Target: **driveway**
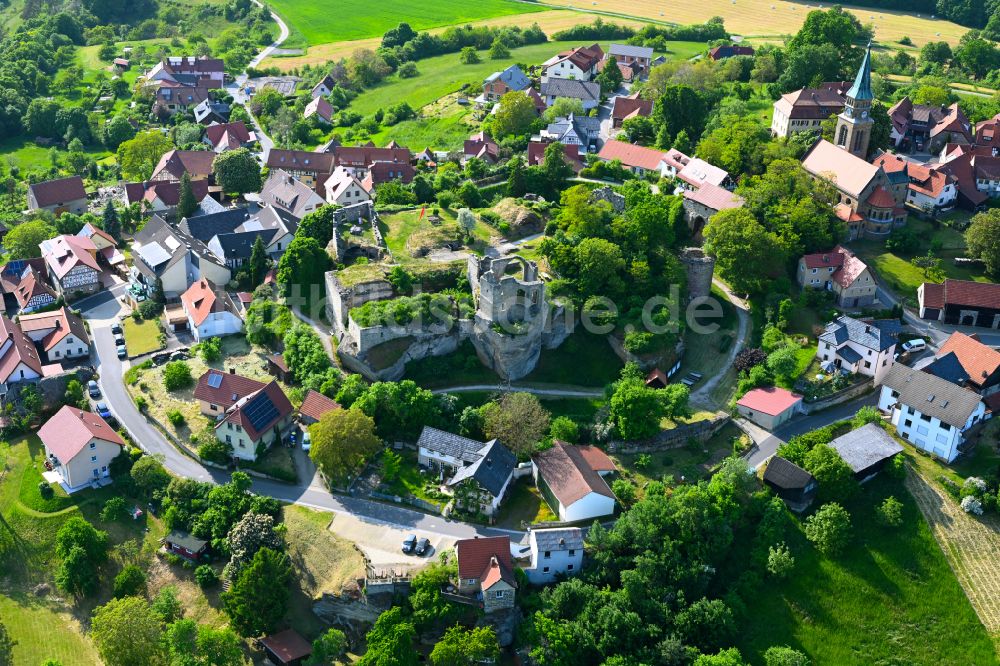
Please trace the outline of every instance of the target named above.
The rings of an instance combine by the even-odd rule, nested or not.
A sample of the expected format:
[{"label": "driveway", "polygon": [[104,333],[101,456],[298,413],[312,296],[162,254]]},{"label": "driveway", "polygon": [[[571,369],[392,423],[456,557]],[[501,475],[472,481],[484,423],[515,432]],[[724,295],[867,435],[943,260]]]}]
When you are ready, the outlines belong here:
[{"label": "driveway", "polygon": [[[84,315],[91,327],[101,391],[111,411],[137,444],[147,453],[161,457],[165,467],[175,475],[205,482],[224,483],[231,477],[228,471],[208,468],[179,450],[139,412],[126,389],[121,375],[130,365],[118,359],[110,327],[122,309],[114,294],[108,292],[80,302],[85,306]],[[254,477],[252,489],[256,493],[273,497],[279,500],[341,515],[355,517],[366,525],[390,526],[397,529],[423,532],[425,536],[437,535],[442,540],[509,534],[517,542],[524,533],[478,527],[405,508],[352,497],[334,497],[323,485],[308,460],[296,460],[304,479],[297,486]],[[353,540],[365,544],[367,536],[366,530],[348,535]]]},{"label": "driveway", "polygon": [[783,425],[771,433],[751,423],[745,430],[754,440],[757,446],[745,460],[756,469],[774,455],[779,447],[793,437],[824,427],[838,421],[852,418],[861,407],[877,405],[878,391],[813,414],[801,416]]}]

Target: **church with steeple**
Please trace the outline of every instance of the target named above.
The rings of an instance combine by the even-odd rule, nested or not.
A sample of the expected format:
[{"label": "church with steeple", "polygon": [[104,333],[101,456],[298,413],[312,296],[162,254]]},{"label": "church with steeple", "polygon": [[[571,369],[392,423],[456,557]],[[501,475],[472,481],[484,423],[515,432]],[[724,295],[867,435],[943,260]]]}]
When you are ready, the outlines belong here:
[{"label": "church with steeple", "polygon": [[871,46],[869,42],[860,68],[851,87],[845,95],[845,109],[838,117],[834,135],[836,145],[863,159],[867,157],[873,122],[870,114],[873,98],[871,86]]},{"label": "church with steeple", "polygon": [[909,180],[905,171],[889,174],[881,167],[866,161],[873,124],[870,111],[874,97],[871,88],[871,56],[869,44],[859,70],[852,85],[845,94],[845,109],[838,115],[834,133],[834,143],[819,139],[804,156],[802,167],[814,177],[830,182],[837,190],[838,200],[834,207],[834,213],[847,224],[850,239],[862,238],[884,240],[894,229],[905,225],[907,215],[905,205]]}]

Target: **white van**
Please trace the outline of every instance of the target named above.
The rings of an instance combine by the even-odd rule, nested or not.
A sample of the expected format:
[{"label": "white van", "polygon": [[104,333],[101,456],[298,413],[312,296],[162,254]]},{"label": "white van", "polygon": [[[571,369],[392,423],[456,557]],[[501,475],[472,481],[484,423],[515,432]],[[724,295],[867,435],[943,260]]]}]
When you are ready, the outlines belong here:
[{"label": "white van", "polygon": [[901,349],[902,347],[903,352],[912,354],[912,353],[924,351],[927,347],[926,341],[920,338],[916,338],[903,343]]},{"label": "white van", "polygon": [[311,447],[311,438],[310,434],[308,430],[304,430],[302,437],[302,450],[308,452]]}]

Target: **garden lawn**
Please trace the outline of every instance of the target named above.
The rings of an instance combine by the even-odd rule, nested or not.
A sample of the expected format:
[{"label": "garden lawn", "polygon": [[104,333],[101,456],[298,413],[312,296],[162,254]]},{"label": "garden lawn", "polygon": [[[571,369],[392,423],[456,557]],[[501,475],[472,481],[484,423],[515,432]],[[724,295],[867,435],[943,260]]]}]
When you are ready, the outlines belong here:
[{"label": "garden lawn", "polygon": [[160,338],[161,328],[160,319],[137,322],[130,317],[124,320],[123,325],[127,351],[131,358],[151,353],[162,349],[165,345]]},{"label": "garden lawn", "polygon": [[[714,466],[733,453],[733,439],[743,436],[738,427],[730,422],[705,444],[690,445],[668,451],[645,454],[616,454],[611,456],[619,469],[622,477],[636,484],[641,490],[649,481],[662,480],[664,476],[672,476],[678,481],[682,476],[686,481],[691,482],[707,477]],[[638,462],[643,455],[648,456],[648,463]]]},{"label": "garden lawn", "polygon": [[[900,255],[886,250],[883,243],[874,241],[853,242],[851,246],[864,261],[874,268],[877,278],[903,297],[915,301],[917,288],[925,281],[935,281],[925,276],[924,271],[911,263],[909,255]],[[955,257],[966,256],[963,233],[943,224],[936,228],[928,221],[918,219],[911,215],[907,225],[921,241],[920,249],[912,256],[924,256],[931,248],[932,241],[940,244],[941,249],[933,254],[942,260],[941,266],[946,278],[990,282],[984,275],[981,267],[956,266],[954,262]],[[960,218],[968,215],[961,211],[955,211],[944,219]]]},{"label": "garden lawn", "polygon": [[385,127],[369,138],[377,145],[385,145],[392,140],[416,150],[422,150],[425,146],[437,150],[451,151],[460,149],[465,141],[475,130],[470,118],[468,108],[457,104],[449,97],[443,100],[444,104],[433,104],[423,109],[420,117],[402,122],[390,127]]},{"label": "garden lawn", "polygon": [[[50,157],[52,147],[41,146],[24,137],[20,136],[0,140],[0,154],[4,155],[5,160],[11,158],[19,168],[22,174],[32,171],[41,170],[47,171],[52,165]],[[111,153],[102,148],[86,147],[83,153],[99,162],[109,158]],[[68,154],[67,150],[57,149],[57,153],[63,164]]]},{"label": "garden lawn", "polygon": [[47,659],[57,659],[64,666],[91,666],[100,662],[96,650],[84,634],[78,622],[64,609],[25,593],[17,593],[10,595],[0,595],[0,615],[12,638],[18,642],[13,651],[13,664],[41,664]]},{"label": "garden lawn", "polygon": [[500,510],[500,517],[496,525],[496,528],[522,530],[522,523],[529,525],[559,520],[543,499],[535,486],[526,479],[514,481]]},{"label": "garden lawn", "polygon": [[[756,596],[739,633],[738,646],[751,663],[763,663],[762,655],[769,645],[787,645],[805,651],[815,664],[989,665],[998,663],[994,645],[963,592],[909,492],[900,481],[881,476],[863,486],[860,495],[845,505],[852,517],[853,535],[845,552],[835,559],[821,555],[806,541],[798,523],[789,544],[796,561],[794,570],[787,580],[766,582]],[[900,528],[886,528],[875,521],[875,508],[890,494],[903,503],[904,522]]]},{"label": "garden lawn", "polygon": [[477,0],[473,2],[455,2],[451,0],[425,0],[415,3],[404,0],[384,0],[374,3],[363,0],[339,0],[335,8],[329,4],[303,0],[276,0],[269,4],[290,26],[293,31],[292,39],[284,46],[300,46],[303,39],[310,45],[380,36],[404,20],[415,30],[458,24],[499,16],[529,13],[545,9],[509,0]]}]

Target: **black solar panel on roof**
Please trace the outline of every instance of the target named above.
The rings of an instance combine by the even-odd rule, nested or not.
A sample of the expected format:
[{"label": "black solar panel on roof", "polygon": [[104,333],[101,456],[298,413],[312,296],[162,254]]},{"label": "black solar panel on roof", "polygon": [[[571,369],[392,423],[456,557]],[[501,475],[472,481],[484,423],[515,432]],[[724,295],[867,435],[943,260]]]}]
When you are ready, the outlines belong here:
[{"label": "black solar panel on roof", "polygon": [[278,410],[266,395],[260,395],[249,403],[243,410],[250,422],[253,428],[259,432],[278,417]]},{"label": "black solar panel on roof", "polygon": [[210,373],[207,382],[208,386],[212,388],[220,388],[222,381],[222,375],[218,373]]}]

